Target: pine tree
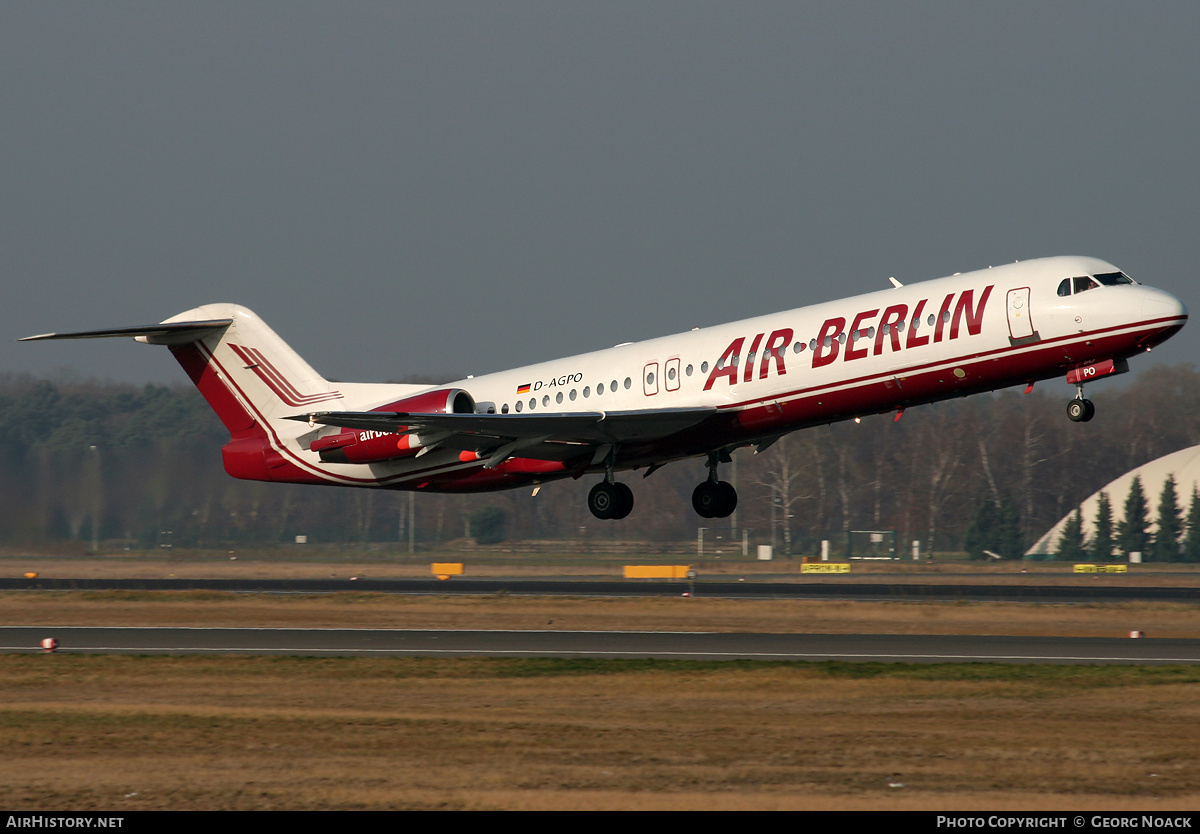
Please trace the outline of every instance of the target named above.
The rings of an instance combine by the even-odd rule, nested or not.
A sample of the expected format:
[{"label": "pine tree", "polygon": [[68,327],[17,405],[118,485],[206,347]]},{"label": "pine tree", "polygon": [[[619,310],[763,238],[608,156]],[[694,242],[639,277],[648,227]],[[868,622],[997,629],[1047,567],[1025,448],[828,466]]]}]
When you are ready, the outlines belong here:
[{"label": "pine tree", "polygon": [[1004,495],[997,510],[995,533],[996,550],[1004,559],[1020,559],[1024,554],[1024,549],[1020,526],[1020,517],[1015,505],[1008,497]]},{"label": "pine tree", "polygon": [[1119,526],[1118,535],[1120,549],[1127,556],[1135,552],[1146,553],[1149,545],[1148,524],[1148,509],[1139,475],[1134,477],[1129,494],[1125,502],[1124,517]]},{"label": "pine tree", "polygon": [[1181,513],[1178,503],[1174,476],[1169,474],[1164,483],[1158,508],[1158,526],[1153,546],[1155,560],[1173,562],[1179,560],[1179,539],[1182,532],[1182,522]]},{"label": "pine tree", "polygon": [[1187,521],[1187,530],[1183,541],[1181,558],[1188,562],[1195,562],[1200,561],[1200,489],[1194,484]]},{"label": "pine tree", "polygon": [[1090,552],[1090,561],[1105,562],[1112,560],[1113,543],[1113,523],[1111,502],[1106,492],[1100,492],[1094,534],[1091,541]]},{"label": "pine tree", "polygon": [[1079,562],[1085,557],[1087,552],[1084,547],[1084,539],[1081,509],[1077,508],[1069,518],[1061,533],[1056,553],[1056,558],[1062,561]]},{"label": "pine tree", "polygon": [[987,496],[978,507],[964,538],[964,549],[975,559],[987,559],[985,551],[990,551],[1005,559],[1020,559],[1024,552],[1020,528],[1020,518],[1014,504],[1005,495],[998,506]]},{"label": "pine tree", "polygon": [[994,533],[997,512],[995,504],[990,496],[984,498],[983,502],[979,505],[966,532],[964,540],[964,550],[974,559],[986,559],[985,549],[995,552]]}]

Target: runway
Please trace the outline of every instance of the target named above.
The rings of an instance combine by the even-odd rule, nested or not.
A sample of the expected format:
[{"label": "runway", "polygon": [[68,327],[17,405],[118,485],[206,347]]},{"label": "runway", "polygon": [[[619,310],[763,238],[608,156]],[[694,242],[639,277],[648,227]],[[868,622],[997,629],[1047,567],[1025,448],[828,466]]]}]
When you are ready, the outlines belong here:
[{"label": "runway", "polygon": [[59,654],[104,653],[157,655],[180,654],[335,656],[634,658],[705,660],[772,660],[931,663],[968,662],[1062,664],[1200,664],[1200,639],[1186,639],[907,635],[880,635],[666,632],[353,629],[0,627],[0,652],[36,653],[43,638],[55,637]]},{"label": "runway", "polygon": [[484,579],[458,578],[444,582],[431,578],[393,579],[358,578],[320,579],[214,579],[142,578],[138,579],[24,578],[0,577],[0,590],[51,591],[104,590],[149,591],[178,591],[201,590],[237,593],[380,593],[426,595],[496,595],[606,597],[677,597],[686,592],[699,596],[732,599],[824,599],[922,602],[927,601],[989,601],[1055,603],[1144,601],[1194,604],[1200,602],[1200,588],[1188,587],[1123,585],[945,584],[885,582],[761,581],[743,582],[708,578],[691,583],[680,581],[589,579]]}]

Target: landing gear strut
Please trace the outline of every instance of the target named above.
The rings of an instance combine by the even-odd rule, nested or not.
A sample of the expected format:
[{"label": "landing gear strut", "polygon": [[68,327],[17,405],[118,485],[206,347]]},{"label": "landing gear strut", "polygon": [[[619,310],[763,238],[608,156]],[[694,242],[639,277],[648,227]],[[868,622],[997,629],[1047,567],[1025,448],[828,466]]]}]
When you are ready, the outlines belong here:
[{"label": "landing gear strut", "polygon": [[615,519],[623,519],[629,515],[634,505],[634,497],[631,489],[626,484],[614,482],[614,467],[618,448],[614,445],[609,451],[606,463],[606,471],[604,480],[593,487],[588,496],[588,507],[595,517],[602,520]]},{"label": "landing gear strut", "polygon": [[1082,385],[1077,385],[1077,397],[1068,403],[1067,412],[1069,419],[1075,422],[1089,422],[1094,416],[1095,412],[1095,408],[1094,404],[1083,396],[1083,389]]},{"label": "landing gear strut", "polygon": [[709,477],[695,488],[692,498],[693,507],[697,514],[705,518],[724,518],[730,516],[736,508],[738,499],[736,490],[730,483],[718,480],[717,467],[720,458],[718,453],[710,453],[708,461]]}]

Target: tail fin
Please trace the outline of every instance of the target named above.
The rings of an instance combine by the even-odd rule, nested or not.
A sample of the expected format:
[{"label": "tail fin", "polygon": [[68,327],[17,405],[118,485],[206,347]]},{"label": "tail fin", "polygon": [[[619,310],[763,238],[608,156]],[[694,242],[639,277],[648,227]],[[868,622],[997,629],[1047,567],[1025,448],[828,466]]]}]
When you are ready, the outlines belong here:
[{"label": "tail fin", "polygon": [[229,304],[212,304],[184,312],[165,321],[164,326],[199,321],[228,320],[229,324],[219,329],[206,331],[197,338],[182,341],[177,337],[139,336],[139,340],[154,344],[168,343],[172,353],[229,431],[234,440],[248,433],[257,434],[269,427],[273,433],[294,436],[303,433],[305,427],[288,428],[283,418],[321,403],[335,403],[344,396],[322,377],[253,312],[241,306]]},{"label": "tail fin", "polygon": [[29,337],[25,340],[130,337],[145,343],[167,346],[230,433],[231,441],[223,447],[224,464],[228,474],[242,479],[321,482],[310,472],[302,471],[279,452],[311,429],[302,423],[281,419],[316,405],[341,401],[344,395],[324,379],[249,309],[233,304],[211,304],[186,311],[157,325],[63,334],[52,333]]}]

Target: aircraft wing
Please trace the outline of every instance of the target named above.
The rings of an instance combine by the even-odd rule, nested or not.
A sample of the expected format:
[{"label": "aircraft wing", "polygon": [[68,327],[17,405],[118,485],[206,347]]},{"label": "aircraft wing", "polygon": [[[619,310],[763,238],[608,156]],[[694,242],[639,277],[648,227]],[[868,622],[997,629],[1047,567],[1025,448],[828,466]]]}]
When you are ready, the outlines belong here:
[{"label": "aircraft wing", "polygon": [[604,411],[536,414],[487,414],[376,412],[324,412],[292,416],[287,419],[337,427],[403,434],[418,433],[423,437],[437,438],[435,445],[466,450],[503,450],[511,448],[509,453],[536,459],[558,460],[579,455],[584,447],[641,442],[658,439],[694,426],[718,411],[712,407],[699,407],[611,412]]}]

